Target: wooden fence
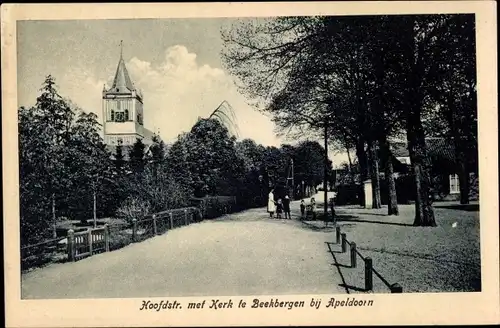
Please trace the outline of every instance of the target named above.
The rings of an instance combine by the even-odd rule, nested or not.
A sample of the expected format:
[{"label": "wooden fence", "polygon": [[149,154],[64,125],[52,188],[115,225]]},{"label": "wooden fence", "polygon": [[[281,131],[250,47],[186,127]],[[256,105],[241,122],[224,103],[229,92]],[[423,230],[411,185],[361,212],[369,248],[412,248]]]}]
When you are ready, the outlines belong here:
[{"label": "wooden fence", "polygon": [[24,270],[30,267],[37,265],[43,264],[50,261],[59,254],[62,257],[64,257],[66,253],[66,244],[62,242],[64,241],[65,237],[59,237],[59,238],[47,240],[39,243],[25,246],[21,248],[21,269]]},{"label": "wooden fence", "polygon": [[188,225],[195,222],[201,221],[202,216],[199,208],[193,207],[187,207],[189,208],[184,208],[159,212],[140,220],[133,219],[132,224],[132,241],[135,242],[149,238],[156,235],[162,234],[168,230],[171,230],[178,227]]},{"label": "wooden fence", "polygon": [[21,248],[21,269],[25,270],[33,266],[51,261],[57,255],[60,260],[76,261],[99,253],[110,251],[110,243],[113,236],[124,235],[127,240],[126,244],[133,242],[138,242],[173,229],[193,223],[201,221],[202,217],[200,209],[193,207],[189,207],[159,212],[140,220],[134,219],[131,224],[108,225],[107,224],[102,227],[92,228],[82,231],[69,230],[67,236],[49,240],[33,245],[29,245]]},{"label": "wooden fence", "polygon": [[359,256],[364,262],[364,269],[365,291],[373,291],[373,278],[374,274],[377,277],[390,289],[391,293],[402,293],[403,291],[402,287],[397,283],[391,284],[378,272],[374,268],[372,258],[363,256],[357,249],[355,242],[350,242],[348,241],[345,233],[341,233],[340,227],[338,225],[336,228],[336,243],[341,245],[342,254],[343,253],[347,252],[347,244],[350,248],[350,254],[351,268],[357,268],[357,257]]},{"label": "wooden fence", "polygon": [[68,259],[71,261],[75,261],[95,254],[109,251],[109,228],[107,224],[103,227],[88,229],[87,231],[77,232],[76,233],[72,230],[68,230]]}]

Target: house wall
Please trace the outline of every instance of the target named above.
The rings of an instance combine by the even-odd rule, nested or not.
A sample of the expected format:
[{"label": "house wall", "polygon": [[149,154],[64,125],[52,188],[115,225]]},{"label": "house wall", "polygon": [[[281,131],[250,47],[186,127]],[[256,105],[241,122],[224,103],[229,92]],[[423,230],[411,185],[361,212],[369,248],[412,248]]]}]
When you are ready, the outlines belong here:
[{"label": "house wall", "polygon": [[[434,188],[433,193],[434,200],[439,201],[456,201],[460,200],[460,192],[456,193],[450,193],[450,174],[442,174],[434,176],[433,181]],[[474,173],[471,173],[469,179],[470,187],[469,196],[469,200],[479,200],[479,182],[478,175]]]}]

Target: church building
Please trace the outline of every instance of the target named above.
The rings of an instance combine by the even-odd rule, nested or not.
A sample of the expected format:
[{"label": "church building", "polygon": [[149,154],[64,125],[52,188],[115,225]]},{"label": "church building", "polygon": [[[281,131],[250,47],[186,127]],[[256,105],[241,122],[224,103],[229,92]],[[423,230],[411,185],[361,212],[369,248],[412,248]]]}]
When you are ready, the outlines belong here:
[{"label": "church building", "polygon": [[105,144],[110,148],[115,148],[118,144],[122,144],[126,148],[132,146],[139,138],[147,146],[152,143],[153,133],[144,126],[144,99],[141,91],[136,88],[133,83],[126,68],[121,48],[120,57],[112,85],[108,90],[105,85],[102,92],[103,128],[103,135]]}]

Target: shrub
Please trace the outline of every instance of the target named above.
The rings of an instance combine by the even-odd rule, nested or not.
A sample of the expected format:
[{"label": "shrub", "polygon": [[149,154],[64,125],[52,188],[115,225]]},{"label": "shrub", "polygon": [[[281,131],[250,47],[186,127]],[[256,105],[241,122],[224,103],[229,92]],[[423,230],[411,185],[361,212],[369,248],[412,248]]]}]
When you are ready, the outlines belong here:
[{"label": "shrub", "polygon": [[222,215],[226,213],[230,213],[237,208],[236,198],[232,196],[210,196],[212,197],[194,198],[191,199],[191,204],[199,208],[202,214],[203,218],[210,219],[215,218]]},{"label": "shrub", "polygon": [[131,196],[125,200],[117,210],[117,216],[122,219],[126,220],[129,224],[134,219],[140,220],[146,217],[150,212],[150,207],[149,203],[143,200],[133,196]]}]

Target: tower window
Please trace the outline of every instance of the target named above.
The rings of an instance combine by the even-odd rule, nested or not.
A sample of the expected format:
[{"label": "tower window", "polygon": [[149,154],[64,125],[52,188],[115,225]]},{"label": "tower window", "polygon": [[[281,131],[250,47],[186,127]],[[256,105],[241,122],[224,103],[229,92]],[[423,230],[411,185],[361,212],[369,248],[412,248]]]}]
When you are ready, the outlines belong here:
[{"label": "tower window", "polygon": [[116,114],[115,121],[118,122],[123,122],[124,120],[124,116],[123,114],[125,113],[121,112],[117,112]]},{"label": "tower window", "polygon": [[126,108],[124,112],[125,117],[125,121],[129,121],[129,112]]},{"label": "tower window", "polygon": [[115,119],[115,114],[114,110],[111,110],[111,121],[114,121]]}]

